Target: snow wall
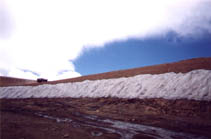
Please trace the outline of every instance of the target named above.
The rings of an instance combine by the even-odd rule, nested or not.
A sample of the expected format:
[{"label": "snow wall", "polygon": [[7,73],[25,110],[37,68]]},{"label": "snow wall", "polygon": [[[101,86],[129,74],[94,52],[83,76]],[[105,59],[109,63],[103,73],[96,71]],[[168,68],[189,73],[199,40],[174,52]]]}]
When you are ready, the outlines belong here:
[{"label": "snow wall", "polygon": [[74,98],[85,97],[91,97],[95,98],[100,97],[106,97],[129,98],[137,98],[141,99],[148,98],[154,98],[177,99],[185,99],[202,100],[211,101],[211,70],[196,70],[186,73],[169,73],[154,75],[149,74],[139,75],[132,77],[124,78],[108,79],[91,81],[87,80],[82,82],[64,83],[53,85],[26,86],[0,87],[0,98],[59,98],[70,97]]}]

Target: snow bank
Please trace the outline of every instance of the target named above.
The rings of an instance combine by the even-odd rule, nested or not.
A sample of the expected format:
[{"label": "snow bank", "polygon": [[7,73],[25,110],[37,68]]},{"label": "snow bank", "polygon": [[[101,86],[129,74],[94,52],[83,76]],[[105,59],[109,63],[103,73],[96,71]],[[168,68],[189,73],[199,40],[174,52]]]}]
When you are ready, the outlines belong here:
[{"label": "snow bank", "polygon": [[146,75],[139,75],[132,77],[126,78],[108,79],[91,81],[87,80],[82,82],[69,83],[65,83],[53,85],[27,86],[0,87],[0,98],[48,98],[71,97],[75,98],[84,97],[94,97],[92,98],[101,97],[107,97],[130,98],[138,98],[142,99],[147,98],[154,98],[177,99],[187,99],[202,100],[211,101],[211,70],[195,70],[184,74],[182,73],[168,73],[156,75],[144,74]]}]

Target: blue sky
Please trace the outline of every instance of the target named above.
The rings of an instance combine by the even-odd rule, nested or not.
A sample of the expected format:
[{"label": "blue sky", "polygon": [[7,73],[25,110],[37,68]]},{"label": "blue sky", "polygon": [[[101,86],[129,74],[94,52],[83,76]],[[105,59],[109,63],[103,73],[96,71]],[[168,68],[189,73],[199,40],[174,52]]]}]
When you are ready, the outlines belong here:
[{"label": "blue sky", "polygon": [[117,70],[133,68],[165,63],[169,62],[173,62],[186,59],[201,57],[211,57],[211,34],[205,32],[199,36],[191,37],[190,36],[182,37],[174,32],[170,32],[163,36],[156,36],[143,39],[129,39],[122,41],[118,41],[105,44],[103,48],[95,48],[86,50],[83,54],[74,61],[75,66],[77,71],[84,75],[99,73]]},{"label": "blue sky", "polygon": [[211,0],[120,0],[90,0],[88,1],[80,0],[0,0],[0,76],[9,76],[28,79],[45,78],[52,80],[77,77],[83,75],[144,66],[176,61],[196,57],[205,57],[210,56],[211,12]]}]

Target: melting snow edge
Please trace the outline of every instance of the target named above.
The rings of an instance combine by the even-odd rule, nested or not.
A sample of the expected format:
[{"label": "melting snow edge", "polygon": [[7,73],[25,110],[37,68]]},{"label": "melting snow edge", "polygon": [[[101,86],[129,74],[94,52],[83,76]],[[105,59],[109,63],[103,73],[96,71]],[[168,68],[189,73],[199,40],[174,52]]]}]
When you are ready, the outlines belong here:
[{"label": "melting snow edge", "polygon": [[52,85],[28,86],[0,87],[0,98],[58,98],[71,97],[75,98],[84,97],[91,97],[95,98],[100,97],[106,97],[129,98],[137,98],[141,99],[150,98],[178,99],[183,99],[202,100],[211,101],[211,70],[194,70],[187,73],[167,73],[155,75],[147,74],[134,76],[134,77],[123,78],[109,79],[98,80],[92,81],[88,80],[81,82],[68,83],[64,83]]}]

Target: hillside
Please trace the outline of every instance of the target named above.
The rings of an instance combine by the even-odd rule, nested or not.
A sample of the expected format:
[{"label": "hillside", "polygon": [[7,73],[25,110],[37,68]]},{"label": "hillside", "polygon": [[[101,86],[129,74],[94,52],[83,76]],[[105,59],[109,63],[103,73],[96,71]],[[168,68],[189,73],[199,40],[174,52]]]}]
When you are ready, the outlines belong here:
[{"label": "hillside", "polygon": [[132,69],[115,71],[104,73],[92,75],[84,76],[76,78],[56,81],[50,82],[53,83],[59,83],[72,82],[76,82],[86,80],[92,80],[107,79],[125,77],[129,77],[141,74],[160,74],[169,72],[173,72],[177,73],[181,72],[184,73],[188,72],[192,70],[200,69],[204,69],[211,70],[211,58],[197,58],[193,59],[185,60],[181,61],[172,63],[161,64],[159,65],[149,66],[137,68]]},{"label": "hillside", "polygon": [[10,77],[0,76],[0,87],[5,86],[10,86],[23,85],[35,83],[37,82],[35,80],[31,80],[18,78]]},{"label": "hillside", "polygon": [[[65,83],[72,82],[80,82],[86,80],[94,80],[107,79],[125,77],[129,77],[141,74],[160,74],[169,72],[173,72],[177,73],[181,72],[182,73],[186,73],[190,71],[198,69],[202,69],[211,70],[211,58],[193,58],[195,59],[183,60],[178,62],[162,64],[159,65],[149,66],[137,68],[125,70],[114,71],[103,73],[91,75],[83,76],[75,78],[66,79],[54,81],[51,81],[46,84],[50,84]],[[32,86],[36,85],[40,85],[40,83],[34,83],[34,81],[15,79],[17,78],[8,78],[8,82],[7,79],[7,77],[0,77],[0,82],[1,80],[0,86],[4,86],[23,85],[32,85]]]},{"label": "hillside", "polygon": [[27,84],[22,84],[23,86],[0,87],[0,108],[1,116],[0,125],[2,128],[1,133],[1,139],[26,138],[34,139],[38,138],[43,139],[49,138],[54,139],[62,138],[81,139],[85,138],[90,139],[141,139],[160,139],[164,138],[169,139],[207,139],[211,138],[211,87],[211,58],[198,58],[171,63],[126,70],[117,71],[62,80],[49,82],[45,85],[41,85],[37,83]]}]

